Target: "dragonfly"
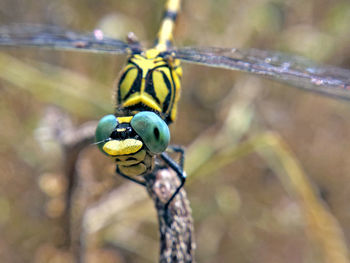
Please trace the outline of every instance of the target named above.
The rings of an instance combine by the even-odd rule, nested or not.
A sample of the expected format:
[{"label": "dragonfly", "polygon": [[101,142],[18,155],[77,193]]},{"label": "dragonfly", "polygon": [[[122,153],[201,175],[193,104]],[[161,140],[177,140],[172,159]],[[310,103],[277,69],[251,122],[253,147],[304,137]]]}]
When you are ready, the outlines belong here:
[{"label": "dragonfly", "polygon": [[[180,185],[165,204],[166,208],[184,185],[186,180],[186,175],[183,169],[184,157],[183,147],[169,146],[170,134],[168,127],[176,119],[177,105],[180,96],[182,72],[180,62],[193,63],[211,67],[245,72],[288,84],[295,87],[341,99],[350,100],[350,71],[332,66],[319,65],[305,58],[274,51],[212,47],[177,47],[172,45],[174,27],[181,5],[180,0],[167,0],[164,14],[154,47],[149,49],[144,48],[131,34],[126,41],[107,37],[98,28],[89,34],[82,34],[57,27],[41,25],[12,25],[0,27],[0,47],[30,47],[60,50],[99,53],[105,53],[111,55],[127,55],[127,61],[116,88],[116,110],[114,114],[107,115],[100,120],[96,130],[96,143],[100,150],[116,162],[116,173],[141,185],[145,184],[142,176],[153,171],[155,167],[155,158],[160,158],[171,168],[175,171],[180,180]],[[178,163],[167,154],[167,150],[171,150],[180,154],[180,159]]]}]

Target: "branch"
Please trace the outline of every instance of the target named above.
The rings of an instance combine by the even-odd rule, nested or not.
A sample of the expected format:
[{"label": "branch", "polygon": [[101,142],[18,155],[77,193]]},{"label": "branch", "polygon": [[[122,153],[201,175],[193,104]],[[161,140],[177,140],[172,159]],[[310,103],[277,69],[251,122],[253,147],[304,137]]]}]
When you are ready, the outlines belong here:
[{"label": "branch", "polygon": [[167,210],[164,209],[164,205],[169,199],[179,183],[176,173],[172,169],[166,168],[156,168],[154,172],[146,176],[145,177],[147,190],[155,205],[157,211],[158,217],[160,236],[160,263],[188,263],[195,262],[194,257],[195,245],[194,236],[193,221],[190,207],[185,190],[182,188],[178,194],[169,206]]}]

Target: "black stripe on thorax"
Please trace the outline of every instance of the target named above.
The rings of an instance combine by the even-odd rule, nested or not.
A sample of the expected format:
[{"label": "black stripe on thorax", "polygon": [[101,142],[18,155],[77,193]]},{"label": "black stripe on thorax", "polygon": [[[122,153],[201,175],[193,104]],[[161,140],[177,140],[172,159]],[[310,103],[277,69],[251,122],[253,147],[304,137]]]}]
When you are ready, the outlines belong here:
[{"label": "black stripe on thorax", "polygon": [[[168,88],[169,92],[163,102],[163,109],[162,109],[164,114],[169,115],[172,109],[174,97],[175,97],[175,87],[173,84],[173,87],[170,82],[171,80],[174,84],[174,82],[172,79],[172,74],[169,75],[171,75],[171,79],[168,78],[166,74],[162,71],[161,71],[163,78],[167,88]],[[168,108],[171,107],[171,109]],[[170,99],[173,98],[172,100]]]},{"label": "black stripe on thorax", "polygon": [[152,72],[156,69],[164,67],[169,69],[171,73],[171,70],[168,65],[161,65],[154,68],[149,72],[148,72],[146,85],[145,90],[145,92],[152,96],[152,98],[160,105],[162,102],[163,106],[162,112],[165,113],[167,110],[169,106],[169,101],[170,99],[169,94],[171,95],[173,91],[172,92],[172,87],[169,80],[167,76],[162,70],[160,71],[161,73],[166,86],[169,91],[168,95],[165,99],[165,101],[161,102],[158,98],[155,91],[155,84],[153,80],[153,77]]},{"label": "black stripe on thorax", "polygon": [[132,62],[132,58],[130,58],[127,63],[130,64],[134,65],[136,68],[140,69],[140,66],[136,63],[133,61]]}]

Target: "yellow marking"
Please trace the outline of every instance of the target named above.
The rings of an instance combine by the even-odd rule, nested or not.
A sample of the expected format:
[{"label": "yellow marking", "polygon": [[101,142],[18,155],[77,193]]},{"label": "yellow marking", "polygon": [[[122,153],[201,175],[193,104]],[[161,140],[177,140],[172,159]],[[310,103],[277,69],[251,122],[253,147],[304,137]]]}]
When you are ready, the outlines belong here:
[{"label": "yellow marking", "polygon": [[181,67],[179,62],[181,62],[179,60],[175,60],[179,63],[177,63],[177,68],[175,70],[176,73],[181,80],[183,73],[182,67]]},{"label": "yellow marking", "polygon": [[163,107],[163,104],[169,92],[168,88],[164,80],[163,75],[161,71],[155,70],[153,73],[153,82],[157,84],[154,84],[154,86],[155,92],[157,97],[161,103],[161,107]]},{"label": "yellow marking", "polygon": [[118,127],[117,132],[122,132],[126,130],[126,128],[119,128]]},{"label": "yellow marking", "polygon": [[149,49],[145,51],[145,57],[148,59],[155,59],[159,54],[160,53],[159,50],[152,48],[153,49]]},{"label": "yellow marking", "polygon": [[[136,64],[142,69],[143,73],[142,78],[145,79],[148,72],[154,68],[162,65],[166,65],[166,63],[163,58],[159,57],[156,58],[152,57],[148,58],[140,55],[135,55],[132,59],[132,61]],[[156,50],[154,49],[148,49],[145,54],[148,55],[152,56],[157,52],[159,55],[159,51],[154,51]]]},{"label": "yellow marking", "polygon": [[132,116],[129,116],[125,117],[117,117],[118,122],[121,123],[130,123],[131,119],[134,117]]},{"label": "yellow marking", "polygon": [[170,115],[171,120],[174,121],[175,121],[177,113],[177,104],[179,100],[181,92],[181,85],[182,69],[179,65],[179,61],[175,59],[174,63],[178,62],[177,63],[178,65],[175,70],[172,71],[172,75],[174,80],[175,88],[175,96]]},{"label": "yellow marking", "polygon": [[157,104],[152,96],[146,93],[143,93],[142,95],[138,93],[134,93],[125,101],[124,102],[122,106],[125,107],[136,105],[140,103],[145,105],[159,112],[162,112],[162,110],[158,104]]},{"label": "yellow marking", "polygon": [[141,162],[145,159],[146,153],[146,151],[144,150],[140,150],[140,151],[134,154],[128,155],[119,156],[116,158],[116,162],[118,165],[129,166],[137,164]]},{"label": "yellow marking", "polygon": [[177,12],[179,12],[180,6],[180,2],[182,1],[176,0],[168,0],[166,8],[168,11]]},{"label": "yellow marking", "polygon": [[[122,82],[120,86],[120,89],[121,99],[124,99],[125,97],[128,93],[132,87],[133,84],[136,79],[136,78],[138,74],[138,70],[135,68],[131,68],[133,69],[130,69]],[[126,67],[124,71],[124,73],[127,69],[128,71],[128,67]]]},{"label": "yellow marking", "polygon": [[142,148],[143,144],[141,141],[134,139],[126,139],[121,141],[117,140],[113,140],[109,141],[103,146],[103,150],[109,155],[114,156],[131,154],[136,152]]},{"label": "yellow marking", "polygon": [[131,166],[125,166],[119,165],[119,168],[120,172],[128,176],[136,176],[141,175],[147,171],[147,168],[145,164],[141,163],[139,163],[139,164]]}]

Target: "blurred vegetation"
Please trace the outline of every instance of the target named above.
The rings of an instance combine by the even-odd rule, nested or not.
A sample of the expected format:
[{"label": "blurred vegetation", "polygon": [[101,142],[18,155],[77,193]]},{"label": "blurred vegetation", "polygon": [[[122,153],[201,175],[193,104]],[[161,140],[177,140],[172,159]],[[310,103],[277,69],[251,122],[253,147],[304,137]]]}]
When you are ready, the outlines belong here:
[{"label": "blurred vegetation", "polygon": [[[183,86],[177,122],[172,125],[172,143],[188,146],[186,166],[190,179],[186,187],[193,210],[196,234],[198,262],[347,262],[344,241],[350,238],[350,212],[348,208],[350,177],[350,132],[349,103],[326,98],[244,74],[194,65],[184,64]],[[4,262],[72,262],[73,258],[65,246],[66,238],[62,218],[67,180],[64,175],[62,147],[43,132],[41,122],[48,106],[58,106],[67,112],[75,125],[97,119],[113,110],[112,86],[126,58],[102,55],[60,52],[32,49],[3,49],[0,55],[0,234],[0,256]],[[309,57],[319,62],[350,68],[350,4],[343,0],[315,0],[305,1],[259,0],[237,1],[219,0],[184,1],[175,36],[176,45],[187,46],[251,47],[289,52]],[[88,262],[155,262],[158,251],[157,225],[155,212],[143,189],[114,175],[114,165],[93,146],[83,152],[78,164],[82,171],[74,211],[79,212],[80,202],[89,207],[84,222]],[[124,39],[128,31],[132,31],[148,46],[152,45],[162,14],[164,1],[153,0],[87,1],[1,0],[0,5],[0,24],[29,23],[53,24],[83,32],[101,27],[112,36]],[[81,229],[77,220],[73,229]]]}]

